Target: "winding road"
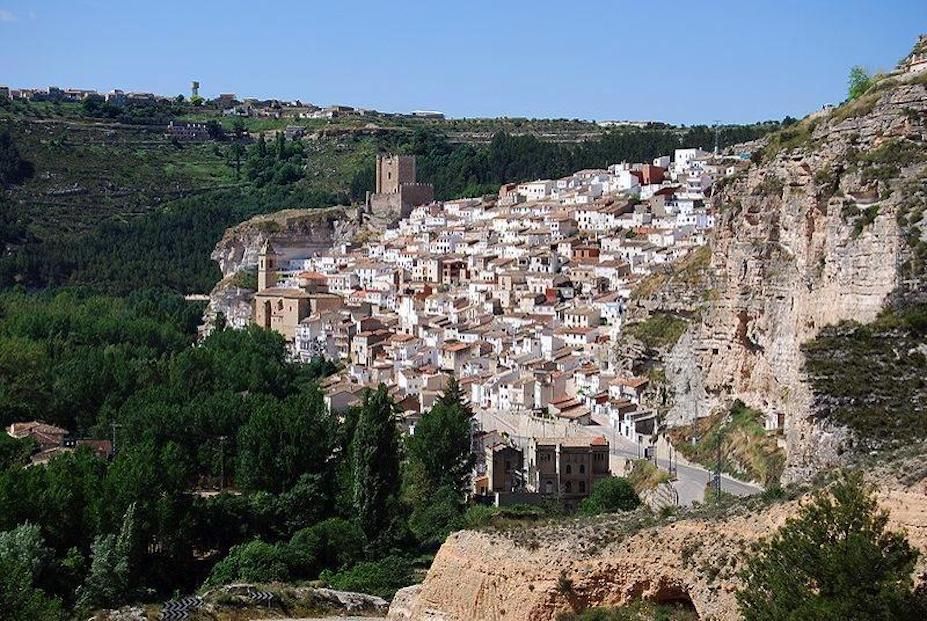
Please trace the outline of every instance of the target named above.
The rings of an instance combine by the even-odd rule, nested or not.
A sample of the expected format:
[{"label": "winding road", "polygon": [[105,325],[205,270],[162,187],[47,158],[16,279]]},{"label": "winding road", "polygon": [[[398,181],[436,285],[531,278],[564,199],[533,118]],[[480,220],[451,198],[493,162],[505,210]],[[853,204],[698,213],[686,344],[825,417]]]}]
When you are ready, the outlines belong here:
[{"label": "winding road", "polygon": [[[696,502],[703,502],[706,487],[712,475],[706,468],[690,463],[674,455],[673,460],[678,473],[672,484],[678,493],[680,505],[688,506]],[[604,421],[600,419],[591,425],[582,425],[567,423],[570,436],[596,436],[603,435],[609,440],[610,452],[616,458],[637,459],[642,457],[639,445],[621,435]],[[507,433],[516,440],[526,440],[529,435],[526,431],[531,418],[525,414],[478,409],[476,416],[483,429],[487,431],[495,430]],[[739,496],[747,496],[763,492],[762,487],[724,475],[721,480],[722,491]],[[670,449],[667,445],[657,446],[657,466],[664,470],[669,470]]]}]

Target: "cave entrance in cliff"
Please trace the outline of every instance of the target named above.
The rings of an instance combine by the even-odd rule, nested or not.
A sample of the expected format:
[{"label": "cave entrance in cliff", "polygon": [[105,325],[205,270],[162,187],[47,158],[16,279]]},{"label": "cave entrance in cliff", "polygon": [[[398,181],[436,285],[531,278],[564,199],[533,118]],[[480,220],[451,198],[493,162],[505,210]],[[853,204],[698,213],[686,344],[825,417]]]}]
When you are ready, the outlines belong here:
[{"label": "cave entrance in cliff", "polygon": [[677,587],[664,587],[657,592],[651,599],[656,604],[693,612],[698,619],[698,612],[692,600],[689,595],[684,589]]}]

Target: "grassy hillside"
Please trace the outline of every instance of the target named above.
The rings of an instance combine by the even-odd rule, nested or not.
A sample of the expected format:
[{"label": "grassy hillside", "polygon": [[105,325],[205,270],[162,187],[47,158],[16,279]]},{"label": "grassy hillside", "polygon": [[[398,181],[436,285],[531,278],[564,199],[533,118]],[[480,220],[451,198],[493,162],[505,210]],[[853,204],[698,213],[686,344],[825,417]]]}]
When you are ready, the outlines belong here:
[{"label": "grassy hillside", "polygon": [[737,399],[728,410],[721,410],[690,425],[673,428],[669,433],[673,444],[687,459],[713,469],[717,467],[720,452],[722,470],[736,476],[749,478],[769,487],[777,486],[785,463],[785,457],[774,436],[768,434],[764,428],[762,413],[747,406]]},{"label": "grassy hillside", "polygon": [[927,335],[927,305],[919,304],[904,308],[885,311],[874,323],[864,325],[849,321],[827,327],[814,339],[804,346],[805,368],[817,401],[817,408],[822,416],[854,431],[859,444],[866,449],[906,447],[927,437],[927,358],[924,353],[924,340]]},{"label": "grassy hillside", "polygon": [[[0,102],[0,134],[7,134],[33,174],[8,185],[0,198],[0,241],[7,250],[0,259],[0,287],[19,283],[30,287],[88,285],[118,293],[135,290],[140,284],[163,285],[184,293],[207,291],[220,275],[207,256],[225,228],[253,215],[293,207],[320,207],[361,200],[373,186],[373,163],[376,152],[391,151],[417,155],[420,180],[434,183],[438,199],[495,192],[500,183],[543,177],[563,176],[575,170],[617,161],[645,161],[683,146],[711,146],[715,133],[707,127],[603,130],[593,123],[573,120],[486,119],[431,120],[380,115],[331,119],[232,119],[214,111],[179,102],[127,106]],[[215,138],[202,144],[167,140],[164,128],[171,119],[210,122]],[[756,137],[774,128],[775,124],[724,128],[721,137],[722,146]],[[283,140],[280,129],[299,124],[307,133],[302,141]]]}]

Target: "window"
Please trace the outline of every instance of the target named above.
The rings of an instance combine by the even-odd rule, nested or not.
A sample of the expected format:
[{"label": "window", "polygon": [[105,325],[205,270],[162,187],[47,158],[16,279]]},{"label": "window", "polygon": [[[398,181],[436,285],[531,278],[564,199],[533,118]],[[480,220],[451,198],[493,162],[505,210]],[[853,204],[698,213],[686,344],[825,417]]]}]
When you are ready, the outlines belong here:
[{"label": "window", "polygon": [[567,474],[571,474],[572,472],[572,468],[570,464],[567,464],[565,468],[565,473]]},{"label": "window", "polygon": [[566,493],[570,493],[572,492],[572,488],[571,481],[569,481],[569,480],[565,482],[565,491]]},{"label": "window", "polygon": [[580,474],[584,474],[585,472],[585,464],[580,464],[579,467],[579,472]]},{"label": "window", "polygon": [[579,484],[579,492],[581,493],[585,493],[586,491],[586,485],[585,481],[580,481]]},{"label": "window", "polygon": [[545,493],[550,494],[553,492],[553,485],[552,481],[549,480],[545,482]]}]

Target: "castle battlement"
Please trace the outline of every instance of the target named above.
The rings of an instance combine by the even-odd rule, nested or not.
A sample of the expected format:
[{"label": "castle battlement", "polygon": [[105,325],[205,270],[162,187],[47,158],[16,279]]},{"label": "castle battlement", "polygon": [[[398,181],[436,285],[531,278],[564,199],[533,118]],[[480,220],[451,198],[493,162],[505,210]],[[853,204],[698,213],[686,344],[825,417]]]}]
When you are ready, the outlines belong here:
[{"label": "castle battlement", "polygon": [[378,213],[395,212],[404,217],[415,207],[434,202],[434,190],[432,184],[417,182],[416,177],[416,166],[415,155],[378,154],[376,160],[376,192],[368,195],[366,203],[366,213]]}]

